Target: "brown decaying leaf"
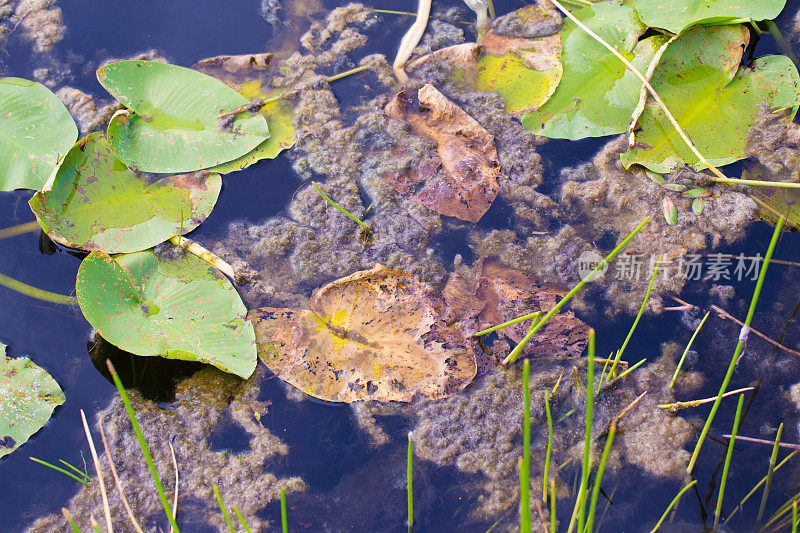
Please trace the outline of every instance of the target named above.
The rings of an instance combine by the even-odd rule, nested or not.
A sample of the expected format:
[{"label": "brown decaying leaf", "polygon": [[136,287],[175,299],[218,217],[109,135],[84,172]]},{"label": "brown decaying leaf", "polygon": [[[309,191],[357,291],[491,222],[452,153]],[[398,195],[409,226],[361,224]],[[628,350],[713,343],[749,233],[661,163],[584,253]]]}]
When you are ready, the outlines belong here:
[{"label": "brown decaying leaf", "polygon": [[429,84],[418,90],[419,106],[414,105],[405,92],[399,93],[385,108],[385,114],[391,118],[407,122],[415,134],[437,142],[437,153],[423,161],[412,171],[394,173],[384,177],[400,194],[411,195],[411,199],[441,214],[476,223],[490,207],[498,192],[499,161],[493,137],[474,119]]},{"label": "brown decaying leaf", "polygon": [[[443,291],[448,310],[448,319],[460,321],[466,333],[471,334],[523,315],[539,311],[544,314],[551,310],[566,293],[564,290],[541,286],[531,274],[505,266],[496,258],[489,258],[477,263],[474,277],[452,273]],[[523,353],[527,356],[541,356],[580,357],[587,342],[589,328],[569,310],[555,315],[527,344]],[[500,337],[506,337],[515,344],[522,340],[529,328],[530,320],[497,331]]]},{"label": "brown decaying leaf", "polygon": [[255,325],[259,357],[278,377],[310,395],[327,401],[350,402],[361,400],[409,401],[417,395],[438,398],[449,396],[465,387],[476,375],[475,353],[457,324],[446,324],[443,318],[444,302],[431,288],[403,271],[391,270],[377,264],[372,269],[357,272],[314,291],[308,310],[264,308],[251,311],[249,317]]},{"label": "brown decaying leaf", "polygon": [[248,73],[254,71],[265,71],[269,69],[272,53],[260,53],[258,54],[230,55],[221,55],[201,60],[194,64],[192,68],[202,71],[212,72],[219,77],[221,72],[227,72],[231,74],[237,74]]}]

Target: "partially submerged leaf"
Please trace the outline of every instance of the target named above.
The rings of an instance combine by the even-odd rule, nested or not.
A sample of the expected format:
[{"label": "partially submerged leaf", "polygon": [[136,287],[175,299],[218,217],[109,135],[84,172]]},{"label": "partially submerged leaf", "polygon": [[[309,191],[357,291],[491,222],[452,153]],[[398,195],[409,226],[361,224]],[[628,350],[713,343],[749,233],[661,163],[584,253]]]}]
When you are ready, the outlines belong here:
[{"label": "partially submerged leaf", "polygon": [[187,172],[204,169],[233,160],[249,152],[270,136],[267,121],[262,114],[243,113],[229,126],[220,125],[219,115],[249,103],[246,99],[219,81],[194,70],[159,62],[135,60],[127,60],[109,64],[97,70],[98,80],[111,94],[132,111],[119,111],[110,121],[107,134],[112,148],[119,159],[141,171],[162,173]]},{"label": "partially submerged leaf", "polygon": [[[532,274],[508,267],[495,258],[489,258],[479,261],[472,276],[452,272],[443,292],[448,309],[448,316],[459,321],[467,333],[473,334],[517,317],[540,311],[544,315],[554,307],[568,291],[541,285]],[[580,357],[586,345],[589,327],[568,310],[554,315],[550,320],[526,345],[523,353],[528,356]],[[524,321],[497,331],[500,338],[506,338],[515,345],[526,335],[531,321]]]},{"label": "partially submerged leaf", "polygon": [[746,19],[759,20],[770,20],[776,18],[785,5],[786,0],[634,0],[634,5],[640,19],[650,27],[665,29],[676,34],[689,26],[696,24],[725,24],[735,20]]},{"label": "partially submerged leaf", "polygon": [[27,357],[10,358],[6,356],[6,346],[0,343],[0,458],[11,453],[24,443],[47,423],[56,407],[64,403],[66,397],[58,384],[46,371],[35,364]]},{"label": "partially submerged leaf", "polygon": [[418,395],[434,398],[446,397],[464,388],[476,375],[475,355],[458,325],[447,325],[441,317],[442,302],[429,286],[403,272],[375,265],[372,269],[355,273],[314,291],[308,310],[264,308],[251,311],[250,317],[255,324],[260,358],[278,377],[310,395],[327,401],[350,402],[362,400],[409,401]]},{"label": "partially submerged leaf", "polygon": [[57,165],[59,157],[66,153],[77,139],[78,129],[66,108],[52,92],[41,84],[20,78],[2,77],[0,81],[0,190],[6,191],[23,188],[37,190],[41,188]]},{"label": "partially submerged leaf", "polygon": [[110,257],[104,253],[93,252],[81,262],[76,281],[76,291],[81,310],[89,323],[108,341],[125,351],[144,356],[156,356],[208,363],[247,379],[256,367],[255,337],[252,324],[245,318],[247,311],[231,282],[216,269],[191,254],[160,258],[152,250]]},{"label": "partially submerged leaf", "polygon": [[[578,139],[616,134],[626,131],[632,113],[637,103],[641,82],[620,60],[571,21],[567,20],[559,33],[563,49],[561,57],[563,75],[554,93],[540,109],[522,115],[523,127],[540,135],[553,138]],[[574,15],[596,33],[613,45],[641,71],[645,71],[651,59],[666,37],[656,36],[639,41],[646,28],[638,19],[630,3],[600,2],[575,11]]]},{"label": "partially submerged leaf", "polygon": [[191,231],[207,218],[217,200],[221,187],[220,175],[202,171],[156,179],[152,179],[130,169],[113,154],[103,133],[93,133],[72,148],[57,171],[42,191],[36,193],[29,203],[40,224],[51,238],[63,245],[88,251],[101,250],[110,253],[132,252],[149,248],[179,234]]},{"label": "partially submerged leaf", "polygon": [[402,91],[385,108],[386,116],[408,122],[414,133],[437,143],[437,154],[421,163],[411,174],[399,173],[384,177],[400,194],[409,195],[412,200],[441,214],[476,223],[490,207],[498,192],[499,161],[493,137],[475,120],[428,83],[418,91],[419,106],[413,104],[412,100]]},{"label": "partially submerged leaf", "polygon": [[[277,68],[272,65],[270,53],[231,56],[217,56],[199,61],[192,68],[218,79],[251,101],[267,99],[280,94],[269,87],[268,80],[276,75]],[[224,174],[243,169],[263,159],[273,159],[282,151],[292,147],[295,142],[295,131],[293,122],[294,104],[289,100],[283,98],[259,108],[259,112],[267,118],[271,135],[253,150],[238,158],[211,168],[208,170]]]},{"label": "partially submerged leaf", "polygon": [[[756,122],[760,106],[784,108],[800,103],[800,77],[792,61],[784,56],[768,56],[756,59],[750,67],[738,67],[749,38],[749,31],[742,25],[693,28],[676,40],[664,53],[651,82],[663,101],[698,149],[712,165],[721,166],[743,158],[748,131]],[[686,163],[699,170],[704,166],[684,143],[656,103],[650,100],[640,119],[641,129],[637,134],[634,148],[621,156],[625,168],[637,163],[657,172],[666,173]]]}]

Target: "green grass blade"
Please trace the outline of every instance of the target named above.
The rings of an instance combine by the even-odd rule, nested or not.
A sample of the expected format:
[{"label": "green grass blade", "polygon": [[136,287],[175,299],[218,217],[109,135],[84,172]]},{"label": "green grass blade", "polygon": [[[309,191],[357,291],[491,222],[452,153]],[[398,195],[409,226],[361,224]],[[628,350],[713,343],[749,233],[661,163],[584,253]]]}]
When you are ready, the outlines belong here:
[{"label": "green grass blade", "polygon": [[542,312],[538,311],[533,313],[527,314],[505,322],[487,329],[483,330],[479,332],[474,335],[475,337],[485,335],[512,325],[531,319],[538,319],[541,313]]},{"label": "green grass blade", "polygon": [[83,484],[88,488],[91,484],[86,480],[79,477],[68,471],[57,466],[42,460],[38,459],[34,457],[29,457],[30,460],[48,467],[52,469],[62,473]]},{"label": "green grass blade", "polygon": [[81,533],[80,529],[74,521],[72,516],[70,512],[66,508],[62,507],[61,511],[71,528],[74,533]]},{"label": "green grass blade", "polygon": [[234,528],[228,512],[224,504],[220,493],[216,484],[212,484],[214,493],[219,506],[222,511],[225,520],[228,526],[231,533],[236,533]]},{"label": "green grass blade", "polygon": [[555,480],[551,480],[550,485],[550,533],[557,533],[556,505]]},{"label": "green grass blade", "polygon": [[408,432],[407,462],[407,522],[409,529],[413,528],[413,432]]},{"label": "green grass blade", "polygon": [[[728,369],[721,385],[717,398],[712,407],[708,417],[699,437],[687,468],[687,473],[690,475],[698,458],[700,450],[709,430],[721,402],[722,396],[725,392],[735,369],[736,363],[744,348],[744,342],[740,339],[737,344],[734,354],[729,364]],[[748,312],[743,330],[748,331],[751,323],[769,264],[784,222],[783,216],[781,217],[776,225],[771,241],[767,250]]]},{"label": "green grass blade", "polygon": [[593,530],[593,525],[597,502],[599,495],[603,474],[610,451],[616,432],[616,421],[613,421],[609,429],[605,445],[596,474],[591,499],[589,511],[587,516],[585,532],[591,533]]},{"label": "green grass blade", "polygon": [[233,510],[246,533],[252,533],[245,519],[237,507],[233,506],[232,505],[232,510]]},{"label": "green grass blade", "polygon": [[681,489],[676,496],[675,496],[666,509],[659,520],[651,531],[650,533],[656,533],[666,518],[669,513],[677,504],[681,497],[686,491],[697,483],[697,481],[693,480]]},{"label": "green grass blade", "polygon": [[730,439],[728,445],[721,481],[718,496],[714,519],[714,528],[717,528],[722,510],[722,504],[731,460],[735,443],[735,438],[739,427],[742,408],[744,401],[744,395],[740,395]]},{"label": "green grass blade", "polygon": [[523,363],[523,377],[522,382],[524,407],[523,418],[523,456],[520,461],[519,467],[520,483],[520,492],[521,496],[520,503],[520,525],[521,533],[531,533],[530,497],[529,493],[530,489],[530,432],[531,428],[530,411],[530,386],[529,388],[530,363],[529,359],[525,359]]},{"label": "green grass blade", "polygon": [[756,520],[760,523],[762,520],[766,505],[776,464],[779,451],[780,441],[783,429],[783,423],[781,423],[778,429],[771,454],[766,483],[765,486]]},{"label": "green grass blade", "polygon": [[[530,333],[532,335],[542,328],[549,320],[554,315],[576,294],[601,270],[618,254],[641,230],[646,225],[650,218],[646,217],[610,254],[606,256],[590,274],[585,277],[556,304],[543,318]],[[519,356],[522,350],[518,344],[501,363],[505,365],[515,361]]]},{"label": "green grass blade", "polygon": [[584,453],[582,469],[581,488],[578,495],[579,500],[578,521],[578,531],[583,533],[586,514],[586,501],[588,493],[588,481],[590,470],[592,431],[593,405],[594,393],[594,367],[595,345],[595,333],[593,328],[589,330],[588,350],[586,396],[585,430]]},{"label": "green grass blade", "polygon": [[285,492],[285,488],[282,486],[280,489],[280,505],[281,511],[282,533],[288,533],[288,518]]},{"label": "green grass blade", "polygon": [[[728,522],[735,514],[737,512],[741,510],[743,506],[749,499],[767,480],[766,474],[751,490],[740,502],[730,515],[726,519],[724,524]],[[800,450],[794,450],[786,457],[775,467],[774,472],[777,472],[787,462],[798,453],[800,453]]]},{"label": "green grass blade", "polygon": [[543,501],[547,503],[547,494],[549,482],[549,470],[552,452],[553,438],[553,422],[549,402],[549,393],[545,390],[545,405],[548,428],[548,441],[545,458],[543,480]]},{"label": "green grass blade", "polygon": [[153,460],[130,401],[119,377],[111,361],[107,360],[106,362],[110,373],[124,404],[141,449],[146,461],[161,501],[164,510],[174,533],[179,533],[179,528],[173,515],[172,510],[160,480]]},{"label": "green grass blade", "polygon": [[372,229],[362,221],[355,216],[350,213],[334,201],[321,189],[317,183],[312,181],[312,184],[320,195],[332,206],[340,212],[361,226],[364,231],[368,234],[372,234]]},{"label": "green grass blade", "polygon": [[73,470],[81,476],[88,481],[91,479],[87,474],[78,468],[73,465],[62,459],[59,459],[59,463],[60,462],[68,467]]},{"label": "green grass blade", "polygon": [[797,501],[794,501],[792,507],[793,508],[792,515],[792,533],[797,533],[798,527],[798,506]]},{"label": "green grass blade", "polygon": [[669,385],[669,389],[673,387],[686,356],[704,323],[710,314],[710,311],[708,311],[703,318],[698,326],[694,332],[681,357],[671,380]]}]

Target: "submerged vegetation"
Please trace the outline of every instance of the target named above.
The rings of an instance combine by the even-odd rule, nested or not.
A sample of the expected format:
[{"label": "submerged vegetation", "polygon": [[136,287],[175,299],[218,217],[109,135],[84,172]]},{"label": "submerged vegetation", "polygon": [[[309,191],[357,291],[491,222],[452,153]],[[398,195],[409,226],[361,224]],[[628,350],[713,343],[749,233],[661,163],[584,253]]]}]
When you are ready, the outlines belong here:
[{"label": "submerged vegetation", "polygon": [[[731,179],[715,167],[746,159],[753,130],[770,119],[789,129],[800,104],[800,76],[791,57],[774,55],[752,59],[751,39],[769,31],[785,2],[581,0],[568,10],[555,0],[545,0],[495,18],[492,2],[466,2],[477,15],[476,42],[433,44],[427,28],[432,2],[424,0],[391,68],[384,56],[371,56],[347,71],[337,59],[367,42],[347,24],[365,23],[378,12],[356,4],[339,8],[301,38],[309,55],[276,53],[210,57],[188,68],[146,58],[115,61],[97,68],[97,79],[119,104],[105,128],[78,139],[78,127],[56,95],[39,82],[0,77],[0,190],[34,190],[29,206],[44,235],[80,256],[74,298],[41,291],[2,276],[2,285],[52,303],[78,303],[81,313],[102,339],[130,355],[206,363],[245,381],[198,394],[193,408],[221,413],[231,401],[247,406],[240,416],[261,427],[258,360],[290,390],[330,402],[351,403],[358,422],[380,446],[391,439],[373,417],[400,414],[414,429],[407,434],[402,510],[409,530],[423,525],[425,480],[414,458],[484,477],[472,489],[481,494],[468,519],[501,521],[506,529],[591,532],[600,529],[613,498],[602,482],[625,461],[683,484],[652,530],[656,532],[697,481],[690,478],[724,399],[739,394],[712,518],[715,529],[740,510],[725,491],[742,419],[745,393],[755,393],[760,385],[727,391],[745,349],[764,280],[785,219],[797,218],[792,200],[768,198],[762,187],[798,188],[797,179]],[[692,392],[700,379],[686,359],[711,310],[699,321],[677,364],[666,346],[660,359],[622,359],[644,313],[665,308],[650,298],[660,271],[682,255],[719,242],[727,228],[706,229],[704,219],[725,225],[727,209],[741,231],[750,212],[753,201],[776,224],[738,340],[704,425],[678,417],[674,412],[706,401],[676,401],[673,391]],[[116,449],[109,448],[102,420],[98,425],[115,489],[114,496],[84,416],[83,421],[97,479],[63,461],[70,471],[36,458],[31,460],[69,476],[87,487],[62,514],[75,532],[102,511],[108,533],[121,524],[139,531],[151,528],[155,492],[172,531],[180,529],[179,466],[169,434],[182,436],[183,458],[203,462],[212,423],[204,419],[160,433],[170,416],[143,400],[132,401],[111,361],[106,361],[124,410],[111,411]],[[297,172],[310,180],[291,201],[287,217],[241,231],[236,237],[261,266],[224,240],[209,250],[184,237],[208,219],[230,174],[279,154],[289,149]],[[606,358],[595,357],[595,331],[566,306],[585,311],[590,285],[635,247],[654,252],[650,279],[627,338]],[[53,378],[26,358],[3,358],[0,373],[0,457],[13,452],[38,430],[67,398]],[[235,531],[269,527],[258,514],[270,500],[279,500],[282,531],[289,531],[286,489],[302,491],[304,484],[263,473],[265,459],[287,448],[267,431],[245,468],[261,472],[259,501],[249,502],[231,486],[250,481],[235,473],[221,491],[208,470],[189,482],[193,499],[212,496],[220,508],[214,524]],[[543,170],[535,147],[551,139],[575,140],[619,134],[588,167],[564,170],[560,202],[537,191]],[[359,107],[351,126],[345,126],[329,84],[369,70],[387,90]],[[476,258],[470,268],[458,254],[450,267],[437,262],[432,240],[446,229],[469,235]],[[112,455],[137,453],[140,448],[151,481],[129,503],[124,491],[143,481],[144,469],[118,474]],[[488,231],[477,225],[502,204],[512,205],[515,227]],[[757,521],[762,522],[778,461],[782,423],[772,449]],[[592,171],[625,193],[597,208]],[[765,522],[797,528],[797,494]],[[580,232],[577,212],[593,210],[614,220]],[[174,501],[162,480],[167,442],[171,458]],[[587,251],[596,259],[576,278],[573,263]],[[638,277],[608,288],[610,297],[634,290]],[[628,208],[625,194],[653,195],[644,205]],[[145,435],[133,408],[154,421]],[[212,460],[236,472],[231,453]],[[691,455],[686,449],[694,424],[700,432]],[[315,69],[333,64],[341,73],[322,77]],[[668,433],[662,449],[643,440]],[[685,246],[681,232],[689,224],[694,232]],[[310,179],[316,173],[330,176],[323,186]],[[48,528],[56,520],[47,517],[32,528]],[[553,232],[559,217],[574,223]]]}]

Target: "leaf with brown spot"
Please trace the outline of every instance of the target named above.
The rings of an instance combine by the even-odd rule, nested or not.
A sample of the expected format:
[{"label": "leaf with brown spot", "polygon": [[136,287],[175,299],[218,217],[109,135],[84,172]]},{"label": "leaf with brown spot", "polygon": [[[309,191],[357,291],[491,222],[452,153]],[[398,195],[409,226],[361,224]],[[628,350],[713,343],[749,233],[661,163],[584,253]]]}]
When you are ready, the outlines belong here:
[{"label": "leaf with brown spot", "polygon": [[383,178],[402,194],[410,195],[410,199],[441,214],[476,223],[490,207],[498,192],[499,161],[493,137],[474,119],[428,83],[418,91],[419,107],[402,91],[386,107],[384,111],[391,118],[407,122],[414,134],[429,139],[437,144],[437,154],[431,158],[423,161],[408,174],[399,172]]},{"label": "leaf with brown spot", "polygon": [[458,325],[448,325],[442,318],[443,302],[428,285],[402,271],[389,269],[377,264],[372,269],[358,272],[315,290],[308,309],[261,308],[251,311],[249,315],[255,326],[259,357],[280,378],[310,395],[327,401],[350,402],[362,400],[393,401],[409,401],[418,395],[434,398],[446,397],[464,388],[476,375],[475,354]]}]

